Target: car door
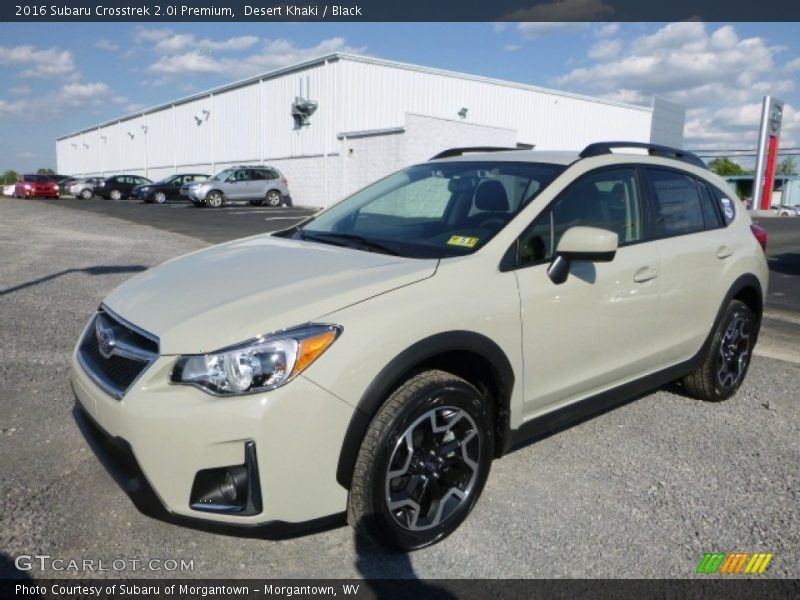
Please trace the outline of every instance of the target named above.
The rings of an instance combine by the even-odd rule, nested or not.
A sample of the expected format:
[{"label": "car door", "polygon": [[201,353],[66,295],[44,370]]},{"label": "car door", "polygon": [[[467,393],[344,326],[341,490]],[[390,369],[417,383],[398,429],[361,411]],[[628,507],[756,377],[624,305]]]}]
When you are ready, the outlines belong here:
[{"label": "car door", "polygon": [[229,200],[240,200],[245,198],[247,194],[248,177],[247,176],[247,169],[238,169],[229,176],[224,186],[224,193]]},{"label": "car door", "polygon": [[[587,173],[562,192],[535,220],[518,241],[516,274],[520,296],[523,347],[525,412],[528,417],[587,396],[651,370],[656,366],[653,337],[658,316],[660,284],[658,247],[648,240],[646,207],[642,197],[637,169],[633,167],[614,167]],[[572,261],[567,281],[556,285],[548,275],[548,268],[554,257],[559,240],[566,230],[577,225],[597,227],[613,231],[619,235],[619,246],[611,262]]]},{"label": "car door", "polygon": [[261,200],[265,199],[268,188],[269,181],[267,179],[267,175],[265,171],[261,169],[252,169],[248,171],[250,179],[248,190],[248,200]]},{"label": "car door", "polygon": [[662,347],[660,351],[667,362],[676,363],[691,357],[697,352],[708,334],[727,289],[728,270],[735,257],[735,242],[724,227],[724,214],[706,184],[688,173],[665,167],[649,167],[645,170],[654,204],[657,245],[662,258],[662,309],[660,317],[658,342]]}]

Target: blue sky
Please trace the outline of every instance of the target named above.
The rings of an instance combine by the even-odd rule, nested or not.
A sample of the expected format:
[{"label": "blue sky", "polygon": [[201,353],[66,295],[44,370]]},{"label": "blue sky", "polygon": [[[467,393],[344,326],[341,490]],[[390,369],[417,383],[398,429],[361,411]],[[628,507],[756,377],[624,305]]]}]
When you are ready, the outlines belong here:
[{"label": "blue sky", "polygon": [[786,102],[782,146],[800,146],[800,114],[793,109],[800,106],[800,23],[507,23],[406,23],[174,23],[55,23],[0,25],[0,172],[10,168],[20,171],[55,166],[55,138],[75,130],[218,85],[336,51],[351,52],[647,105],[656,94],[687,106],[686,148],[754,148],[762,95],[771,93]]}]

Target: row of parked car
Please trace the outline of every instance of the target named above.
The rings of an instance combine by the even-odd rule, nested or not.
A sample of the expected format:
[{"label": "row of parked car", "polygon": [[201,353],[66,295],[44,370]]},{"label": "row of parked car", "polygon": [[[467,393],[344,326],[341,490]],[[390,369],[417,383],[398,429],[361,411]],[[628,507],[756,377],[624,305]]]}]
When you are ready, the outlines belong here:
[{"label": "row of parked car", "polygon": [[253,205],[281,206],[291,204],[287,178],[275,167],[259,165],[252,166],[242,165],[227,168],[210,178],[207,174],[193,173],[175,174],[156,182],[141,176],[124,174],[101,177],[76,178],[57,175],[26,174],[19,177],[10,195],[21,198],[36,197],[58,198],[67,195],[87,199],[97,196],[109,200],[120,200],[126,198],[136,198],[148,203],[162,204],[170,200],[189,200],[197,206],[219,207],[231,201],[248,201]]}]

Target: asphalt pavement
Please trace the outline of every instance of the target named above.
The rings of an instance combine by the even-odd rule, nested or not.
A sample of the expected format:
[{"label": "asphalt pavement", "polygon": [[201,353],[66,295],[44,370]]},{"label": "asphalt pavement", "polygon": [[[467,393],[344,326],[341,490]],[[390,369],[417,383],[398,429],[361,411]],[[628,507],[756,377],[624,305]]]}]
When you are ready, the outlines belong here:
[{"label": "asphalt pavement", "polygon": [[[159,206],[72,200],[36,201],[0,199],[0,379],[0,564],[8,570],[19,555],[45,555],[68,560],[125,561],[122,571],[43,571],[34,565],[31,577],[241,577],[602,578],[636,577],[691,578],[706,552],[774,552],[766,577],[800,578],[800,405],[798,398],[800,367],[790,353],[799,344],[784,320],[766,328],[758,346],[772,344],[788,361],[757,354],[742,389],[730,401],[714,404],[691,400],[674,388],[663,389],[518,450],[494,463],[486,488],[472,515],[450,538],[435,546],[410,554],[392,554],[357,541],[346,526],[281,541],[215,534],[165,523],[141,514],[92,453],[74,418],[74,399],[68,383],[69,354],[88,318],[108,291],[135,273],[215,241],[288,226],[307,212],[281,218],[283,209],[236,207],[216,211],[180,205]],[[770,233],[772,276],[781,275],[767,309],[779,317],[795,318],[799,224],[763,220]],[[151,570],[151,559],[183,561],[191,571]],[[785,340],[775,332],[791,332]]]}]

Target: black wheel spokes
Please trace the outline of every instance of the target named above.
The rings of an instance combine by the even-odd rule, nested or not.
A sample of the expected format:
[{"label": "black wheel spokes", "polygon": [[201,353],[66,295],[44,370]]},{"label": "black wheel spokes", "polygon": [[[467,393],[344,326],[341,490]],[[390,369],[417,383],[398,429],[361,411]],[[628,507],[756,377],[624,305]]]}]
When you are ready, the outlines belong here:
[{"label": "black wheel spokes", "polygon": [[750,337],[747,322],[744,318],[736,316],[729,324],[720,342],[718,380],[722,386],[730,389],[741,382],[748,364],[750,351]]},{"label": "black wheel spokes", "polygon": [[388,467],[385,490],[387,507],[397,523],[404,528],[418,531],[435,527],[448,518],[468,499],[477,477],[481,449],[476,424],[464,410],[450,407],[440,407],[427,412],[407,428],[396,444]]}]

